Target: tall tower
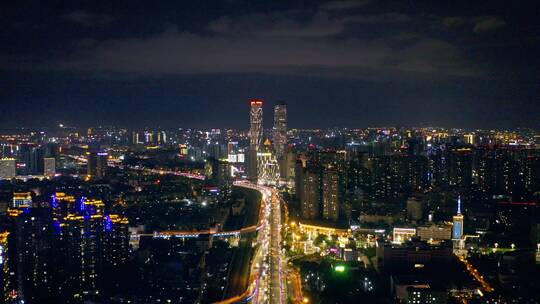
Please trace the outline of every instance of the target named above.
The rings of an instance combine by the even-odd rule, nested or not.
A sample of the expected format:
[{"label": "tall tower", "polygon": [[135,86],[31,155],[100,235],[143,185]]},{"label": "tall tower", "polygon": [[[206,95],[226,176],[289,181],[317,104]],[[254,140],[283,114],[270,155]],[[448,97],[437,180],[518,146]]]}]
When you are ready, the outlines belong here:
[{"label": "tall tower", "polygon": [[250,101],[250,123],[249,138],[250,142],[248,154],[247,173],[248,179],[253,182],[257,182],[258,175],[258,171],[257,154],[260,151],[262,143],[263,127],[263,101],[260,99],[254,99]]},{"label": "tall tower", "polygon": [[274,149],[278,163],[280,176],[281,178],[288,179],[287,160],[287,153],[286,149],[287,139],[287,108],[285,102],[279,102],[275,105],[274,112],[274,116],[273,139]]},{"label": "tall tower", "polygon": [[461,213],[461,200],[459,195],[458,197],[457,204],[458,202],[457,210],[457,214],[453,217],[452,238],[454,240],[461,240],[463,235],[463,230],[464,218],[462,214]]},{"label": "tall tower", "polygon": [[274,121],[273,134],[274,148],[276,155],[278,159],[282,159],[285,153],[285,148],[287,141],[287,108],[285,102],[279,102],[274,109]]}]

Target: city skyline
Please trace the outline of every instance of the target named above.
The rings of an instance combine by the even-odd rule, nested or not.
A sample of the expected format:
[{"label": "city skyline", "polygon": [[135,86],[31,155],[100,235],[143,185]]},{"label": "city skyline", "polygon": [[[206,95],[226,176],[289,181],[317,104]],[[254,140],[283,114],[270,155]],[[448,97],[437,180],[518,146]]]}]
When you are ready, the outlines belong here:
[{"label": "city skyline", "polygon": [[[114,128],[91,128],[79,132],[68,126],[59,126],[60,132],[9,133],[0,135],[0,266],[1,302],[14,304],[71,303],[113,303],[140,302],[241,304],[248,303],[357,303],[360,297],[367,303],[475,303],[536,298],[540,267],[540,191],[540,134],[532,129],[497,132],[417,128],[289,130],[286,104],[280,102],[264,116],[263,99],[251,99],[246,105],[250,130],[130,130]],[[273,120],[274,128],[265,135],[261,124]]]},{"label": "city skyline", "polygon": [[540,303],[540,18],[540,1],[445,1],[333,0],[65,1],[1,1],[0,6],[0,228],[0,304],[115,304],[136,303],[207,304],[435,304]]}]

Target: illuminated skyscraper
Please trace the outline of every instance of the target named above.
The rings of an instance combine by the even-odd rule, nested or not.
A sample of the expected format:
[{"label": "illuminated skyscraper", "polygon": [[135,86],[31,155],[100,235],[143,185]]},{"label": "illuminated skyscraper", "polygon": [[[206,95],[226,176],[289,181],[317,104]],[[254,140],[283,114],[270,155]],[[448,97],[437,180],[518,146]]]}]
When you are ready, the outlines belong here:
[{"label": "illuminated skyscraper", "polygon": [[461,213],[461,200],[459,196],[458,197],[458,206],[457,213],[453,218],[453,219],[452,240],[461,240],[463,235],[463,230],[464,218],[462,214]]},{"label": "illuminated skyscraper", "polygon": [[280,102],[275,106],[274,111],[274,125],[273,129],[274,133],[274,150],[276,151],[276,155],[280,157],[284,154],[285,150],[285,146],[287,142],[287,110],[286,103]]},{"label": "illuminated skyscraper", "polygon": [[280,170],[280,176],[285,177],[286,175],[284,162],[286,161],[285,156],[286,152],[287,136],[287,108],[285,102],[279,102],[274,109],[274,118],[273,137],[273,141],[275,154],[279,164]]},{"label": "illuminated skyscraper", "polygon": [[267,139],[261,149],[257,154],[258,176],[258,182],[266,184],[273,184],[277,182],[279,178],[279,169],[278,162],[274,153],[272,153],[272,143]]},{"label": "illuminated skyscraper", "polygon": [[255,99],[250,102],[251,107],[250,112],[250,123],[249,138],[250,142],[248,154],[247,173],[248,179],[256,183],[258,176],[258,171],[257,152],[259,152],[261,148],[262,143],[263,127],[263,101],[259,99]]},{"label": "illuminated skyscraper", "polygon": [[339,217],[339,175],[337,170],[328,169],[323,173],[322,182],[322,199],[323,219],[333,221],[337,221]]}]

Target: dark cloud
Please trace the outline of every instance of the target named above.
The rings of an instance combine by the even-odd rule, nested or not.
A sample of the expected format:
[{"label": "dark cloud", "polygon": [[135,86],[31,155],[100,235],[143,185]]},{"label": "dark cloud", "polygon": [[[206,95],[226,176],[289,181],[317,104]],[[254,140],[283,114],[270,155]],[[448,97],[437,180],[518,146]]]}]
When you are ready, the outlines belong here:
[{"label": "dark cloud", "polygon": [[345,19],[346,22],[361,23],[374,23],[372,24],[379,23],[393,23],[408,22],[412,20],[412,19],[409,15],[400,13],[384,13],[386,14],[366,15],[356,15],[350,16]]},{"label": "dark cloud", "polygon": [[451,28],[460,27],[469,23],[469,21],[467,18],[456,16],[452,16],[450,17],[442,17],[441,20],[443,24],[447,27]]},{"label": "dark cloud", "polygon": [[342,21],[331,17],[325,13],[318,13],[311,17],[302,19],[300,13],[296,11],[290,11],[288,12],[281,12],[278,14],[255,14],[234,18],[225,16],[213,21],[208,25],[208,29],[216,33],[247,35],[251,34],[261,36],[285,36],[308,37],[327,36],[341,33],[344,29],[344,25]]},{"label": "dark cloud", "polygon": [[496,30],[505,26],[506,22],[501,18],[497,16],[488,16],[466,17],[453,16],[451,17],[443,17],[441,20],[443,25],[449,28],[460,28],[465,27],[470,28],[470,30],[476,33],[482,33]]},{"label": "dark cloud", "polygon": [[55,69],[80,70],[119,73],[133,73],[155,75],[170,74],[225,73],[313,74],[316,70],[319,75],[363,77],[377,73],[428,73],[438,76],[452,75],[469,76],[479,73],[466,65],[457,47],[444,40],[411,33],[384,35],[374,39],[351,35],[343,37],[349,25],[358,24],[399,23],[411,21],[408,14],[392,13],[370,15],[360,14],[333,17],[321,10],[310,15],[293,10],[276,13],[252,14],[233,18],[225,16],[209,22],[202,33],[181,31],[174,26],[162,33],[143,38],[109,39],[97,43],[93,40],[80,42],[83,46],[72,60],[54,63]]},{"label": "dark cloud", "polygon": [[457,126],[514,126],[520,124],[537,125],[539,75],[536,67],[540,66],[537,11],[526,4],[496,0],[488,5],[472,2],[378,1],[257,1],[235,0],[228,1],[132,2],[128,5],[116,2],[88,2],[68,1],[54,6],[35,0],[33,5],[12,1],[2,5],[0,65],[0,103],[1,125],[41,124],[60,119],[77,123],[145,124],[166,123],[171,126],[226,126],[245,127],[247,111],[245,101],[255,96],[269,100],[286,99],[290,105],[291,123],[299,127],[345,125],[354,126],[443,124]]},{"label": "dark cloud", "polygon": [[325,10],[346,10],[361,7],[366,5],[370,3],[372,1],[366,0],[345,0],[343,1],[331,1],[321,4],[321,8]]},{"label": "dark cloud", "polygon": [[337,40],[333,38],[315,39],[309,36],[291,36],[289,32],[281,36],[222,36],[202,35],[172,30],[150,38],[110,40],[102,42],[93,49],[89,50],[85,47],[73,61],[55,64],[56,68],[65,69],[123,73],[158,74],[235,73],[303,73],[305,68],[316,67],[323,71],[332,71],[334,76],[344,69],[349,77],[355,69],[360,77],[365,70],[385,72],[411,72],[434,73],[441,75],[472,75],[473,71],[466,67],[462,61],[458,48],[445,41],[434,39],[418,39],[413,43],[397,48],[392,43],[393,39],[368,40],[356,39]]},{"label": "dark cloud", "polygon": [[495,30],[505,26],[505,21],[500,18],[496,16],[490,16],[486,17],[478,18],[473,28],[474,32],[479,33],[487,32]]},{"label": "dark cloud", "polygon": [[62,16],[62,19],[77,24],[81,25],[85,27],[100,27],[108,24],[114,21],[114,19],[112,16],[103,14],[92,14],[82,10],[76,10],[78,11],[73,11],[69,13]]}]

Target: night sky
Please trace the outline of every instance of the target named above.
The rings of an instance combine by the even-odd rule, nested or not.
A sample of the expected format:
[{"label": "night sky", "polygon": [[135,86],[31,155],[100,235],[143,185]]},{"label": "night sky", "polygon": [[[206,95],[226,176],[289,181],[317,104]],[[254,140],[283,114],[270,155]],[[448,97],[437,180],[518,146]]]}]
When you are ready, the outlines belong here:
[{"label": "night sky", "polygon": [[272,105],[280,99],[288,103],[290,127],[442,126],[446,127],[487,128],[540,127],[540,1],[286,1],[230,0],[226,1],[19,1],[0,2],[0,129],[18,126],[47,127],[63,123],[75,126],[115,125],[125,127],[248,127],[248,100],[253,97],[265,99],[265,125],[272,125]]}]

